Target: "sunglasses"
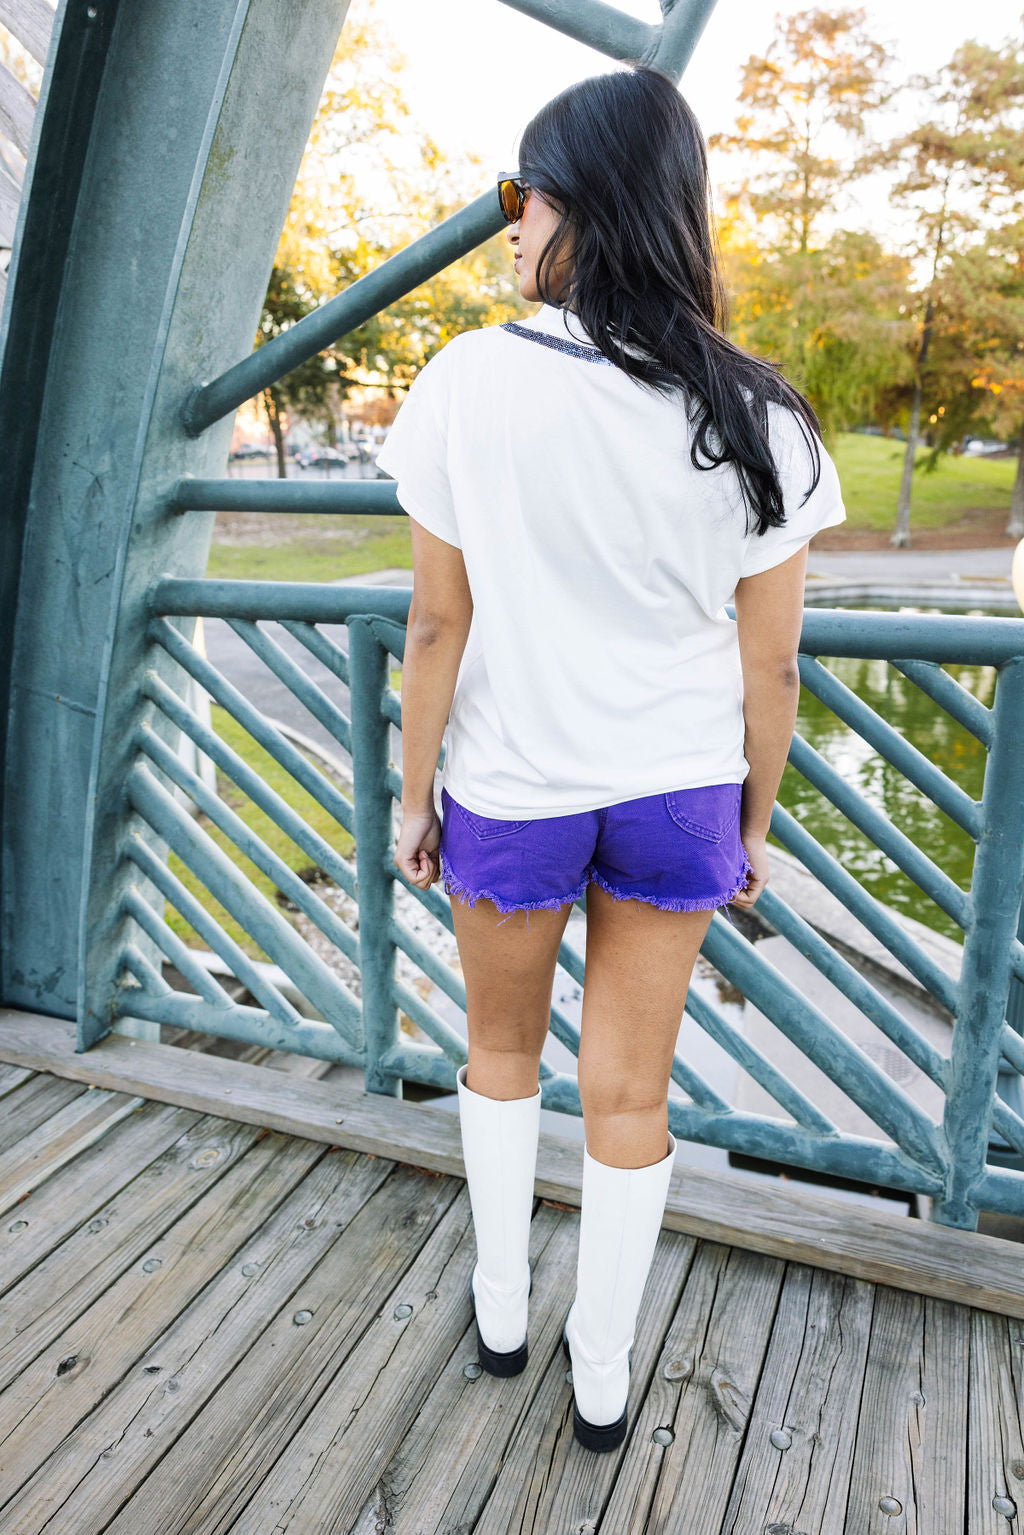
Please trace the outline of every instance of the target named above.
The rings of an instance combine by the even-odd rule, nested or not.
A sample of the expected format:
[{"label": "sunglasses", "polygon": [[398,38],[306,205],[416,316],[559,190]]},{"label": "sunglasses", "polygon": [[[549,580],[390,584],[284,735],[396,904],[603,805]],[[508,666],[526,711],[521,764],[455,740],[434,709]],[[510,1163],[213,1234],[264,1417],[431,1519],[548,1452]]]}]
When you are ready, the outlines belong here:
[{"label": "sunglasses", "polygon": [[515,175],[498,175],[497,186],[499,206],[506,223],[515,223],[521,216],[528,196],[531,189],[521,176]]}]

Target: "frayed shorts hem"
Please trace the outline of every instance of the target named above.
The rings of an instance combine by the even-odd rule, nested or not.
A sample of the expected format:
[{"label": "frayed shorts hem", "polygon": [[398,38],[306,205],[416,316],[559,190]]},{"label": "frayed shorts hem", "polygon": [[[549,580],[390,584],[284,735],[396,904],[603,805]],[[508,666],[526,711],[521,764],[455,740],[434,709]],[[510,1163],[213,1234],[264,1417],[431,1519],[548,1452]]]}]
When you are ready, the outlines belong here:
[{"label": "frayed shorts hem", "polygon": [[686,912],[713,910],[726,905],[745,888],[752,867],[744,849],[742,871],[733,888],[721,894],[699,897],[659,897],[644,892],[619,890],[591,867],[576,888],[563,895],[535,901],[509,901],[495,892],[483,889],[473,889],[455,875],[443,854],[439,858],[442,877],[447,892],[472,908],[480,898],[490,900],[500,912],[510,916],[518,911],[557,909],[582,897],[592,880],[616,900],[636,900],[663,910]]}]

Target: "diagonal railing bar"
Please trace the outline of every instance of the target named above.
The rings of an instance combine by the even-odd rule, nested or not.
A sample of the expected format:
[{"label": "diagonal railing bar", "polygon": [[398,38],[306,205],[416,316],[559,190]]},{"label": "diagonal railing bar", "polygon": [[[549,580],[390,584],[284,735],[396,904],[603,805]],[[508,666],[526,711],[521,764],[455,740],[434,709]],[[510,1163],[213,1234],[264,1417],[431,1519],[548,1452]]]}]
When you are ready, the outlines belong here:
[{"label": "diagonal railing bar", "polygon": [[197,1031],[247,1044],[350,1066],[361,1065],[360,1057],[329,1024],[300,1017],[296,1024],[282,1025],[264,1011],[239,1004],[231,1004],[226,1008],[216,1008],[187,994],[174,991],[162,996],[141,995],[134,989],[119,997],[118,1012],[120,1017]]},{"label": "diagonal railing bar", "polygon": [[358,963],[358,941],[356,936],[295,871],[259,837],[225,801],[208,787],[148,725],[142,722],[137,733],[137,744],[163,772],[189,796],[195,804],[231,841],[319,930],[335,947],[354,963]]},{"label": "diagonal railing bar", "polygon": [[252,620],[232,619],[227,621],[231,628],[279,679],[321,725],[347,751],[351,755],[351,721],[279,644]]},{"label": "diagonal railing bar", "polygon": [[903,929],[889,910],[873,896],[780,804],[773,807],[770,831],[803,865],[950,1013],[955,1014],[958,1003],[958,984],[940,968]]},{"label": "diagonal railing bar", "polygon": [[802,684],[968,834],[977,842],[981,830],[981,805],[954,783],[921,752],[816,659],[801,655],[798,662]]},{"label": "diagonal railing bar", "polygon": [[988,748],[992,743],[994,727],[991,711],[965,687],[946,672],[938,662],[892,658],[889,663],[941,707],[980,742]]},{"label": "diagonal railing bar", "polygon": [[143,681],[143,694],[207,756],[350,897],[355,898],[355,876],[348,864],[279,794],[190,709],[153,671],[148,670]]},{"label": "diagonal railing bar", "polygon": [[599,0],[501,0],[505,5],[610,57],[622,60],[644,58],[656,49],[661,33],[661,24],[647,23]]},{"label": "diagonal railing bar", "polygon": [[488,190],[368,273],[352,282],[346,289],[267,342],[211,382],[195,387],[186,398],[181,413],[182,429],[194,438],[287,374],[445,270],[505,227],[494,190]]},{"label": "diagonal railing bar", "polygon": [[731,1105],[716,1092],[696,1070],[675,1053],[673,1057],[670,1075],[670,1079],[685,1092],[695,1106],[710,1113],[731,1115],[734,1111]]},{"label": "diagonal railing bar", "polygon": [[392,996],[395,1003],[433,1042],[456,1067],[466,1063],[466,1040],[461,1036],[412,988],[401,980],[396,980],[392,989]]},{"label": "diagonal railing bar", "polygon": [[[169,984],[133,942],[123,945],[120,956],[122,965],[138,980],[143,992],[147,997],[161,997],[173,993]],[[124,997],[132,996],[130,992],[125,991]]]},{"label": "diagonal railing bar", "polygon": [[231,971],[262,1004],[270,1016],[287,1027],[299,1024],[303,1015],[263,977],[258,968],[205,908],[152,850],[137,832],[132,832],[126,842],[126,854],[176,909],[214,953],[218,954]]},{"label": "diagonal railing bar", "polygon": [[255,708],[253,704],[218,671],[164,618],[151,621],[149,633],[182,667],[196,681],[243,726],[248,733],[347,831],[352,832],[354,817],[352,805],[335,785],[320,772]]},{"label": "diagonal railing bar", "polygon": [[799,773],[857,827],[966,932],[972,918],[970,898],[946,874],[903,833],[896,828],[798,734],[794,734],[788,760]]},{"label": "diagonal railing bar", "polygon": [[948,1062],[856,967],[835,950],[813,927],[768,887],[758,899],[757,907],[764,919],[800,953],[903,1052],[913,1064],[939,1086],[945,1089]]},{"label": "diagonal railing bar", "polygon": [[851,1039],[836,1028],[798,989],[716,913],[706,936],[703,951],[712,964],[806,1056],[901,1148],[934,1172],[944,1167],[933,1124],[911,1097],[892,1081]]},{"label": "diagonal railing bar", "polygon": [[279,620],[281,627],[306,648],[309,652],[335,675],[346,687],[350,687],[350,680],[347,654],[339,644],[323,633],[316,626],[299,621]]},{"label": "diagonal railing bar", "polygon": [[[200,384],[186,398],[180,416],[188,435],[197,436],[249,399],[476,248],[506,227],[493,190],[487,191],[279,335],[269,340],[212,382]],[[715,0],[679,0],[670,8],[666,5],[661,26],[652,27],[592,0],[537,0],[535,5],[549,14],[540,18],[603,51],[605,42],[613,43],[612,57],[625,57],[616,50],[629,40],[639,43],[645,58],[652,58],[662,70],[678,80],[714,7]],[[517,8],[527,9],[532,0],[524,0]]]},{"label": "diagonal railing bar", "polygon": [[691,989],[688,995],[685,1010],[711,1039],[717,1044],[803,1128],[815,1134],[838,1135],[838,1129],[777,1067],[728,1024],[716,1008]]},{"label": "diagonal railing bar", "polygon": [[251,935],[269,957],[279,965],[326,1020],[353,1044],[361,1033],[361,1016],[358,1002],[288,922],[238,869],[211,839],[204,835],[140,759],[128,773],[126,788],[131,805],[183,861],[227,911]]},{"label": "diagonal railing bar", "polygon": [[838,1137],[811,1137],[801,1126],[789,1126],[775,1118],[737,1111],[715,1115],[669,1100],[668,1128],[680,1139],[717,1147],[749,1157],[807,1167],[874,1186],[878,1184],[935,1195],[942,1187],[941,1173],[924,1167],[898,1148],[867,1137],[848,1134]]},{"label": "diagonal railing bar", "polygon": [[[764,917],[779,934],[785,937],[872,1022],[935,1084],[946,1092],[949,1079],[949,1061],[914,1028],[904,1016],[811,926],[770,890],[766,888],[759,897],[758,906]],[[995,1125],[1015,1149],[1024,1152],[1024,1120],[1001,1099],[996,1099],[993,1112]],[[1004,1030],[1016,1048],[1016,1058],[1024,1065],[1024,1042],[1006,1026]]]},{"label": "diagonal railing bar", "polygon": [[232,1006],[232,999],[216,979],[194,956],[190,949],[144,899],[136,888],[130,887],[122,897],[122,907],[162,952],[167,960],[175,967],[197,995],[216,1008]]}]

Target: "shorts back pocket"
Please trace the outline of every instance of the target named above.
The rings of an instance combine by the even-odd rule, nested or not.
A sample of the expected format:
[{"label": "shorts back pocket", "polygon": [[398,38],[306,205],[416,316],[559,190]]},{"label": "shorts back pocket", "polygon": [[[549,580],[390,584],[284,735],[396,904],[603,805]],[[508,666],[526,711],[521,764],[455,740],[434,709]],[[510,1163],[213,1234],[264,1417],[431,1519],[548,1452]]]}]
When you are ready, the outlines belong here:
[{"label": "shorts back pocket", "polygon": [[733,827],[739,815],[742,785],[737,783],[712,785],[669,791],[664,796],[666,809],[674,821],[683,829],[709,842],[719,843]]},{"label": "shorts back pocket", "polygon": [[519,831],[531,823],[527,820],[507,820],[489,817],[470,810],[452,798],[451,803],[475,837],[483,840]]}]

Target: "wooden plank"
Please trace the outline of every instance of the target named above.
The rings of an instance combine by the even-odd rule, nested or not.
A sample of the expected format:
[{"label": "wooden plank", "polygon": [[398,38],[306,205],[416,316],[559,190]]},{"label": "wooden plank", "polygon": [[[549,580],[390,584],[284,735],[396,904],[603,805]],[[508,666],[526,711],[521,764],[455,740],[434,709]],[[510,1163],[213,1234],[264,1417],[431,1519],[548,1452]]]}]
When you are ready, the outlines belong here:
[{"label": "wooden plank", "polygon": [[0,0],[0,21],[39,63],[45,65],[49,41],[54,21],[54,9],[43,0]]},{"label": "wooden plank", "polygon": [[[226,1121],[202,1116],[144,1171],[6,1295],[0,1314],[0,1388],[4,1387],[23,1369],[131,1266],[140,1259],[246,1153],[261,1133],[254,1127],[237,1127]],[[155,1152],[161,1149],[152,1130]],[[173,1112],[185,1119],[186,1110]]]},{"label": "wooden plank", "polygon": [[845,1527],[869,1535],[909,1535],[933,1531],[946,1535],[959,1535],[964,1530],[970,1311],[949,1303],[880,1287],[876,1293]]},{"label": "wooden plank", "polygon": [[[391,1458],[425,1408],[424,1401],[441,1375],[456,1376],[481,1417],[502,1417],[491,1425],[503,1441],[514,1428],[514,1406],[529,1401],[530,1381],[539,1366],[531,1360],[522,1376],[499,1382],[481,1372],[468,1380],[463,1371],[477,1359],[467,1288],[476,1253],[466,1189],[455,1183],[456,1198],[428,1236],[417,1257],[339,1370],[333,1358],[328,1365],[331,1381],[299,1428],[294,1397],[307,1394],[297,1377],[286,1397],[278,1386],[278,1441],[271,1436],[273,1421],[265,1414],[222,1465],[215,1485],[193,1516],[196,1533],[229,1528],[241,1535],[273,1530],[279,1535],[304,1535],[311,1530],[349,1530],[382,1471],[390,1484]],[[542,1268],[547,1242],[558,1222],[548,1209],[531,1244]],[[498,1451],[492,1434],[484,1497]],[[462,1459],[466,1446],[450,1438],[450,1455]],[[130,1524],[112,1526],[110,1535],[126,1535]],[[407,1319],[396,1314],[396,1306],[411,1308]],[[282,1453],[290,1440],[298,1453]],[[442,1527],[456,1528],[447,1516]]]},{"label": "wooden plank", "polygon": [[11,1091],[5,1098],[0,1124],[0,1155],[16,1145],[70,1103],[82,1096],[85,1090],[80,1084],[63,1080],[44,1071],[40,1073],[29,1073],[26,1081]]},{"label": "wooden plank", "polygon": [[[574,1292],[579,1216],[542,1201],[532,1221],[530,1248],[533,1277],[528,1326],[529,1357],[521,1376],[502,1382],[482,1374],[465,1376],[478,1363],[475,1326],[472,1321],[425,1394],[384,1464],[367,1466],[369,1487],[360,1512],[354,1515],[355,1498],[346,1497],[346,1528],[353,1535],[374,1535],[379,1529],[438,1530],[472,1529],[482,1535],[495,1505],[514,1504],[516,1511],[499,1525],[502,1531],[571,1529],[575,1527],[522,1516],[515,1498],[527,1499],[531,1515],[559,1481],[572,1438],[571,1389],[560,1334]],[[300,1495],[311,1519],[325,1503],[335,1507],[328,1488],[334,1472],[333,1453],[313,1467]],[[470,1235],[469,1246],[433,1285],[467,1287],[476,1247]],[[280,1497],[289,1478],[287,1466],[279,1466],[274,1478]],[[330,1441],[322,1413],[317,1446]],[[350,1433],[343,1454],[348,1462],[356,1449]],[[664,1244],[695,1245],[672,1236]]]},{"label": "wooden plank", "polygon": [[[1024,1318],[1024,1271],[1019,1244],[1001,1238],[952,1229],[836,1200],[785,1185],[750,1181],[737,1174],[688,1166],[681,1158],[672,1175],[663,1226],[719,1243]],[[308,1081],[248,1064],[109,1035],[90,1051],[76,1055],[71,1024],[0,1008],[0,1060],[154,1098],[395,1159],[440,1172],[464,1176],[458,1115],[445,1109],[355,1091],[334,1080]],[[582,1166],[579,1142],[541,1131],[538,1152],[536,1191],[539,1196],[580,1206]]]},{"label": "wooden plank", "polygon": [[[667,1535],[705,1535],[720,1528],[743,1445],[783,1280],[784,1265],[777,1260],[703,1243],[696,1254],[676,1316],[667,1334],[651,1387],[633,1429],[631,1449],[613,1489],[602,1520],[609,1530],[652,1529]],[[672,1432],[672,1441],[663,1447],[652,1437],[658,1428]]]},{"label": "wooden plank", "polygon": [[45,1349],[0,1396],[0,1499],[10,1498],[52,1450],[120,1379],[142,1354],[272,1213],[323,1152],[315,1143],[259,1135],[248,1126],[233,1133],[257,1142],[139,1261]]},{"label": "wooden plank", "polygon": [[968,1529],[971,1535],[1020,1535],[1024,1527],[1024,1432],[1022,1428],[1024,1331],[1019,1322],[975,1310],[971,1315],[969,1418],[968,1425]]},{"label": "wooden plank", "polygon": [[874,1290],[868,1283],[795,1264],[788,1269],[743,1451],[720,1535],[745,1535],[760,1529],[816,1531],[816,1535],[843,1535],[861,1392],[870,1332]]},{"label": "wooden plank", "polygon": [[[623,1445],[616,1451],[596,1457],[576,1444],[572,1427],[571,1376],[561,1344],[561,1328],[575,1291],[575,1254],[571,1246],[564,1293],[553,1321],[554,1352],[542,1387],[501,1458],[484,1456],[477,1468],[479,1487],[460,1488],[454,1521],[487,1535],[512,1529],[557,1530],[590,1530],[620,1485],[632,1512],[624,1524],[619,1513],[608,1512],[607,1530],[647,1528],[636,1515],[633,1489],[642,1478],[641,1466],[651,1454],[646,1415],[651,1396],[657,1394],[665,1336],[675,1315],[698,1249],[695,1240],[665,1231],[659,1237],[637,1319],[628,1398],[629,1431]],[[477,1520],[470,1497],[483,1495],[496,1470],[495,1484]],[[572,1236],[578,1235],[578,1216],[572,1220]]]},{"label": "wooden plank", "polygon": [[0,1065],[0,1098],[4,1098],[15,1089],[31,1079],[34,1074],[28,1069],[5,1065]]},{"label": "wooden plank", "polygon": [[84,1092],[15,1145],[0,1155],[0,1213],[10,1209],[57,1170],[105,1135],[118,1123],[144,1106],[145,1099],[99,1089]]},{"label": "wooden plank", "polygon": [[[0,1224],[0,1296],[40,1263],[73,1232],[81,1229],[90,1236],[102,1235],[102,1246],[107,1246],[110,1222],[119,1192],[195,1122],[199,1116],[161,1104],[149,1103],[112,1129],[108,1136],[88,1148],[20,1202],[15,1221]],[[97,1255],[79,1251],[76,1261],[80,1272],[87,1272],[97,1260]],[[6,1318],[0,1305],[0,1339]],[[105,1222],[102,1227],[93,1224],[98,1216]]]},{"label": "wooden plank", "polygon": [[[329,1157],[338,1189],[314,1206],[309,1230],[292,1216],[292,1239],[283,1258],[261,1265],[260,1281],[226,1313],[212,1286],[214,1315],[205,1295],[194,1320],[186,1317],[149,1354],[180,1386],[175,1401],[152,1391],[140,1411],[123,1401],[116,1422],[104,1412],[101,1442],[117,1447],[111,1464],[104,1466],[89,1455],[90,1475],[63,1516],[78,1508],[111,1534],[165,1529],[166,1510],[173,1506],[179,1529],[226,1529],[225,1508],[242,1512],[280,1455],[292,1462],[308,1459],[307,1424],[319,1400],[339,1373],[350,1388],[361,1456],[372,1459],[359,1405],[374,1379],[353,1357],[369,1331],[384,1338],[387,1354],[398,1348],[409,1321],[394,1311],[402,1302],[412,1305],[420,1338],[425,1336],[434,1373],[451,1352],[451,1332],[441,1298],[429,1305],[409,1273],[428,1234],[449,1252],[465,1232],[467,1201],[464,1185],[387,1162],[361,1158],[345,1167],[348,1151]],[[401,1414],[416,1411],[417,1380],[399,1369],[392,1383]],[[125,1492],[137,1482],[141,1455],[153,1470],[131,1498]],[[468,1299],[462,1292],[461,1328],[468,1322]],[[93,1425],[83,1444],[95,1445],[98,1425]],[[233,1281],[224,1276],[227,1295],[237,1294]],[[344,1529],[343,1521],[309,1527]]]},{"label": "wooden plank", "polygon": [[36,106],[36,98],[13,74],[6,66],[0,64],[0,130],[22,154],[28,155]]}]

